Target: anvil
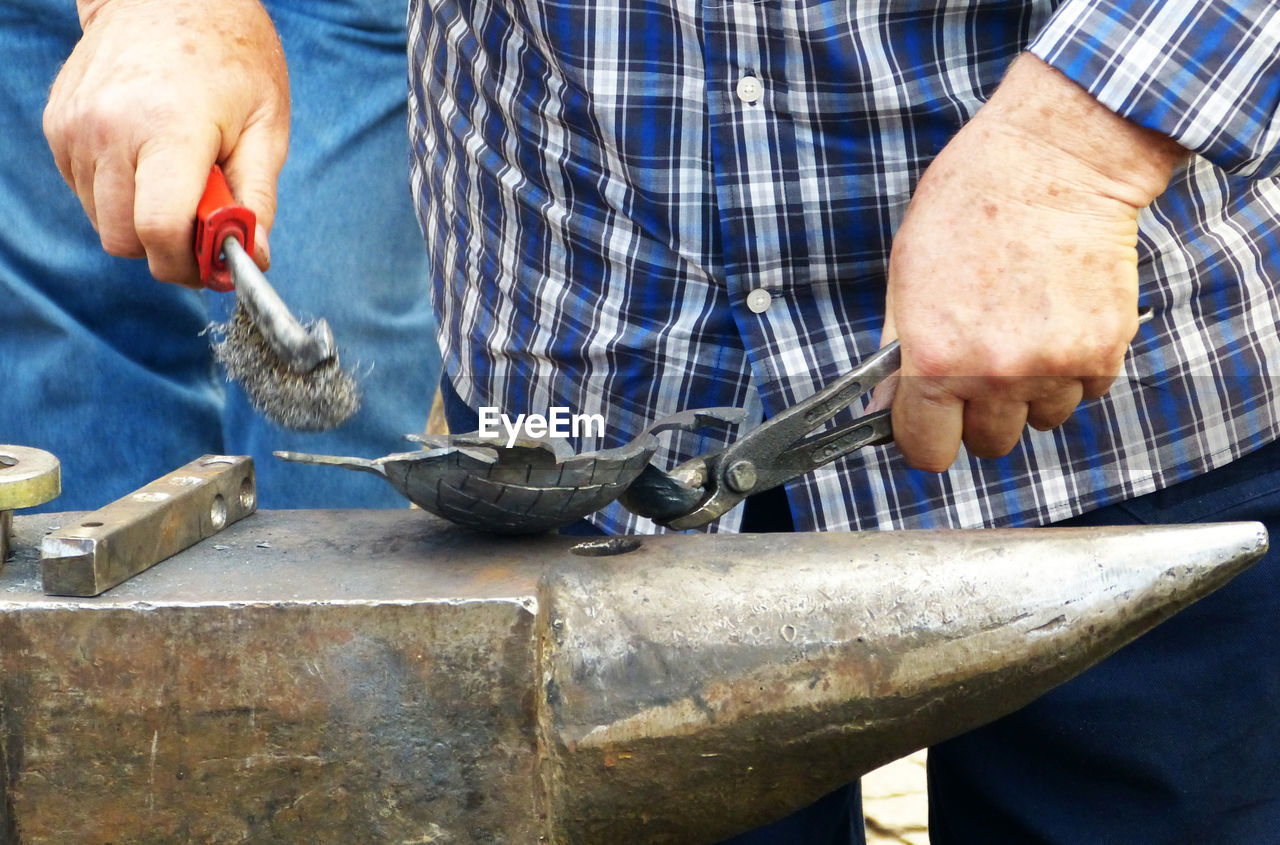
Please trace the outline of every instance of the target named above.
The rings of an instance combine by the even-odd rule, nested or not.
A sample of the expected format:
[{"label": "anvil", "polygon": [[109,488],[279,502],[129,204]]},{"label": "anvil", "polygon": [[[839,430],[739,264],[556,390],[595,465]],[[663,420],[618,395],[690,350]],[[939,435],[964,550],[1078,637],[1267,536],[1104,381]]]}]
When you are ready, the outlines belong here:
[{"label": "anvil", "polygon": [[95,599],[53,598],[40,592],[37,551],[42,534],[77,514],[20,516],[15,521],[18,554],[0,577],[0,837],[5,843],[339,842],[526,843],[711,842],[784,815],[887,761],[1011,712],[1230,579],[1263,553],[1267,535],[1258,523],[1157,528],[628,537],[596,540],[551,536],[513,540],[470,532],[418,511],[262,511]]}]

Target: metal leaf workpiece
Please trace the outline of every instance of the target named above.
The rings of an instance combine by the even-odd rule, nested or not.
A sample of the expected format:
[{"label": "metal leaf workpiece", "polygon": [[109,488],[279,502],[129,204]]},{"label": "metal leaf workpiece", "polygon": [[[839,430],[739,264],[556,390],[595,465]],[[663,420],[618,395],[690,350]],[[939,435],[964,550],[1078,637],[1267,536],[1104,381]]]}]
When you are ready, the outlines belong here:
[{"label": "metal leaf workpiece", "polygon": [[518,440],[511,446],[476,432],[444,436],[407,435],[425,448],[371,459],[276,451],[274,455],[288,461],[341,467],[381,475],[399,492],[419,507],[453,522],[476,529],[501,534],[537,534],[567,525],[615,501],[645,469],[658,447],[657,433],[674,430],[693,431],[715,423],[739,423],[746,414],[739,408],[712,408],[686,411],[662,419],[627,444],[612,449],[573,454],[565,440]]}]

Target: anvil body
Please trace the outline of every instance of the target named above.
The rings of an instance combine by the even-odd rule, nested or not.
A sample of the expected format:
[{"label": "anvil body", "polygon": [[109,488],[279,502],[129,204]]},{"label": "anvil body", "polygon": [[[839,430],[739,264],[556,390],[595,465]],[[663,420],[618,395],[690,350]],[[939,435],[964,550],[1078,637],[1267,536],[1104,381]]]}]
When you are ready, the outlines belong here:
[{"label": "anvil body", "polygon": [[464,530],[417,511],[260,512],[95,599],[59,599],[41,594],[37,550],[42,534],[78,514],[17,517],[17,554],[0,575],[0,836],[4,843],[131,842],[710,842],[780,816],[891,759],[1006,714],[1090,665],[1242,570],[1266,549],[1259,524],[1147,529],[645,537],[573,549],[581,537],[499,538]]}]

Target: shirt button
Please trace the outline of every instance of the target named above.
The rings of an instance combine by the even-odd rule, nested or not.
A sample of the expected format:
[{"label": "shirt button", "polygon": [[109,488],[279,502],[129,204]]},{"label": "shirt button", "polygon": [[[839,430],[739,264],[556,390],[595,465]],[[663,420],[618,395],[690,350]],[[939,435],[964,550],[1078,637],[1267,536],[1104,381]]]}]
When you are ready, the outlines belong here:
[{"label": "shirt button", "polygon": [[736,88],[737,96],[744,102],[748,104],[755,104],[760,100],[763,93],[763,86],[759,78],[752,75],[748,75],[741,78],[738,82]]},{"label": "shirt button", "polygon": [[770,306],[772,298],[769,292],[762,288],[758,288],[749,292],[746,298],[746,303],[749,310],[758,314],[765,312]]}]

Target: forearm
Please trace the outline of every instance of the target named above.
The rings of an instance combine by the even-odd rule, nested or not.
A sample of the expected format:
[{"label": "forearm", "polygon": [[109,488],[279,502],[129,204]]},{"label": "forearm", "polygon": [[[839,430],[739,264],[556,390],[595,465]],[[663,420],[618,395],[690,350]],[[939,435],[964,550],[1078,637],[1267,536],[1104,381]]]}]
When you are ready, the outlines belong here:
[{"label": "forearm", "polygon": [[99,11],[104,7],[109,5],[132,2],[137,2],[137,0],[77,0],[77,9],[80,22],[82,29],[86,28]]},{"label": "forearm", "polygon": [[1063,72],[1118,115],[1177,140],[1182,145],[1234,174],[1258,177],[1280,175],[1280,95],[1274,82],[1280,73],[1280,3],[1225,0],[1064,0],[1028,49]]},{"label": "forearm", "polygon": [[1032,54],[1024,54],[1013,63],[1001,85],[978,114],[983,124],[1026,136],[1032,146],[1057,149],[1096,171],[1100,180],[1095,187],[1136,208],[1143,208],[1164,191],[1174,170],[1189,157],[1189,152],[1168,136],[1142,127],[1116,114],[1071,80]]}]

